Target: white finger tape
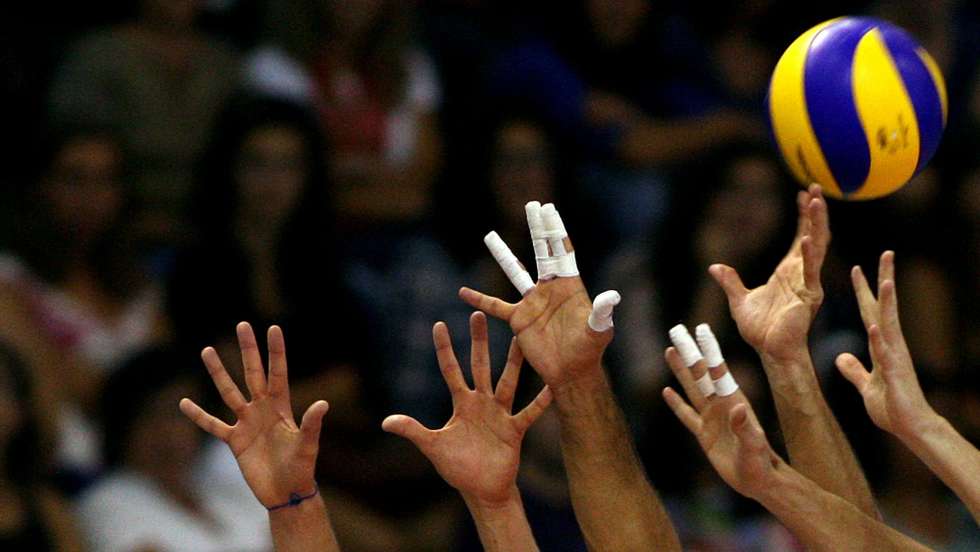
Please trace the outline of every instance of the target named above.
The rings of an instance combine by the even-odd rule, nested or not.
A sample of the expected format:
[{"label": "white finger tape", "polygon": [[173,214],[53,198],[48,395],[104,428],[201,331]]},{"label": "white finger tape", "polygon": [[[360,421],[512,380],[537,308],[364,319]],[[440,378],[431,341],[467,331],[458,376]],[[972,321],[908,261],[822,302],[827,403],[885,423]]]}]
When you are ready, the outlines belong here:
[{"label": "white finger tape", "polygon": [[613,327],[613,311],[616,305],[620,304],[621,296],[616,290],[608,290],[598,295],[593,302],[593,307],[588,319],[588,324],[591,329],[597,332],[603,332]]},{"label": "white finger tape", "polygon": [[559,220],[559,216],[554,204],[549,203],[542,206],[540,212],[544,227],[548,234],[548,242],[551,247],[552,256],[562,256],[566,254],[563,240],[566,236],[561,231],[561,226]]},{"label": "white finger tape", "polygon": [[535,286],[528,272],[523,268],[514,254],[502,239],[495,231],[492,231],[485,236],[484,241],[494,258],[500,266],[508,278],[523,296]]},{"label": "white finger tape", "polygon": [[526,204],[525,209],[535,255],[539,279],[547,279],[553,275],[542,270],[542,262],[549,257],[548,243],[545,237],[545,228],[541,216],[541,204],[535,200]]},{"label": "white finger tape", "polygon": [[669,335],[672,342],[677,349],[685,365],[689,368],[699,361],[703,359],[701,352],[685,326],[682,324],[678,324],[669,330]]},{"label": "white finger tape", "polygon": [[[579,275],[574,251],[567,251],[567,254],[562,258],[558,275],[562,277],[574,277]],[[557,230],[561,240],[563,251],[564,247],[563,240],[568,237],[567,231],[560,214],[556,209],[555,214],[555,220],[557,224]]]},{"label": "white finger tape", "polygon": [[696,385],[704,397],[709,397],[715,393],[715,389],[714,384],[711,378],[709,373],[706,372],[703,376],[696,381]]},{"label": "white finger tape", "polygon": [[724,375],[717,379],[712,380],[715,390],[719,397],[725,397],[733,394],[740,388],[730,372],[726,372]]},{"label": "white finger tape", "polygon": [[695,333],[698,346],[703,353],[710,369],[721,365],[724,361],[718,342],[709,325],[705,323],[697,325]]}]

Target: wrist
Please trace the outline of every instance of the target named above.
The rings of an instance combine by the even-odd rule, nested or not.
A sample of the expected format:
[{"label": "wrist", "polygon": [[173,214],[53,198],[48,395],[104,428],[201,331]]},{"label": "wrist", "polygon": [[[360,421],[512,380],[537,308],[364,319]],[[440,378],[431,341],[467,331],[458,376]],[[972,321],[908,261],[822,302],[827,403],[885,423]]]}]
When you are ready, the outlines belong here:
[{"label": "wrist", "polygon": [[497,497],[483,497],[470,493],[465,493],[461,492],[462,497],[468,508],[473,514],[491,518],[504,516],[511,512],[516,508],[523,508],[519,490],[515,484],[507,491],[505,495]]},{"label": "wrist", "polygon": [[326,507],[322,496],[317,489],[316,493],[308,498],[291,505],[278,508],[267,508],[270,521],[273,521],[280,524],[295,524],[300,525],[312,516],[322,516],[325,511]]},{"label": "wrist", "polygon": [[297,487],[294,491],[283,497],[279,497],[273,500],[267,500],[260,501],[267,510],[271,512],[294,507],[319,495],[319,488],[314,480],[311,485],[305,488]]},{"label": "wrist", "polygon": [[593,368],[578,377],[553,385],[549,385],[552,391],[555,403],[559,411],[569,408],[579,408],[583,402],[592,400],[599,394],[610,391],[610,384],[600,364],[596,364]]},{"label": "wrist", "polygon": [[933,443],[940,442],[946,438],[949,433],[955,431],[950,423],[945,418],[929,408],[927,413],[921,416],[919,420],[907,428],[897,431],[896,435],[907,447],[916,452]]}]

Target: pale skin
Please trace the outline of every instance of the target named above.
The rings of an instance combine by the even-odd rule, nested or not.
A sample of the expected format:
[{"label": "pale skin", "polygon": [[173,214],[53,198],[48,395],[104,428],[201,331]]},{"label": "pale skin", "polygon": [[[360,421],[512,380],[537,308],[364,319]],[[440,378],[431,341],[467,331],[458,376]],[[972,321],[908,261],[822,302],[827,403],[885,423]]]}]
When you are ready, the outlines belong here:
[{"label": "pale skin", "polygon": [[[574,276],[541,280],[517,303],[509,303],[467,288],[460,289],[460,297],[470,305],[510,324],[521,350],[530,364],[553,392],[561,429],[561,445],[575,514],[589,548],[597,551],[657,550],[680,550],[679,540],[665,509],[645,475],[628,429],[601,364],[602,354],[612,338],[612,329],[597,333],[586,323],[593,308],[581,278]],[[571,251],[571,242],[565,239],[565,249]]]},{"label": "pale skin", "polygon": [[830,240],[827,207],[819,185],[811,185],[807,191],[800,192],[797,199],[799,218],[796,236],[790,249],[764,285],[751,289],[746,288],[734,268],[719,263],[708,268],[727,296],[731,314],[742,336],[759,354],[773,394],[778,416],[791,462],[796,469],[828,491],[848,501],[870,516],[879,517],[872,493],[853,451],[823,396],[809,353],[807,339],[811,324],[823,300],[820,273]]},{"label": "pale skin", "polygon": [[389,416],[382,424],[384,430],[409,439],[426,455],[446,482],[460,492],[475,521],[484,549],[491,552],[520,551],[538,551],[537,546],[526,517],[516,483],[522,440],[527,430],[546,409],[552,400],[551,390],[545,387],[529,405],[516,414],[511,414],[523,356],[515,340],[511,344],[505,368],[494,390],[492,385],[486,316],[478,311],[470,319],[471,347],[470,361],[474,388],[470,388],[466,382],[452,347],[448,330],[444,322],[437,323],[433,329],[433,339],[440,368],[453,400],[453,415],[441,429],[429,430],[415,419],[402,414]]},{"label": "pale skin", "polygon": [[886,251],[880,257],[876,298],[859,266],[853,268],[851,275],[863,322],[868,333],[872,368],[870,372],[853,354],[843,353],[837,359],[837,365],[842,374],[853,384],[862,397],[869,416],[878,427],[896,436],[951,488],[968,507],[975,520],[980,521],[980,452],[957,432],[948,421],[933,410],[922,392],[899,320],[894,270],[894,252]]},{"label": "pale skin", "polygon": [[[297,426],[291,409],[284,338],[279,326],[270,326],[267,337],[269,354],[267,375],[254,334],[249,324],[242,322],[236,328],[243,361],[245,380],[250,399],[245,398],[226,370],[214,349],[210,347],[203,349],[202,359],[223,401],[236,416],[236,422],[232,426],[206,412],[187,397],[180,401],[180,410],[203,430],[226,443],[234,454],[244,478],[259,502],[267,508],[288,504],[293,496],[307,496],[317,492],[314,472],[322,420],[328,409],[328,404],[321,400],[312,404],[303,415],[301,424]],[[277,552],[340,551],[321,495],[316,495],[297,504],[270,510],[269,517],[274,545]]]},{"label": "pale skin", "polygon": [[[677,417],[696,438],[712,465],[725,482],[741,494],[758,501],[777,517],[809,550],[821,551],[908,550],[928,549],[861,511],[856,506],[825,490],[789,465],[773,451],[750,405],[740,390],[726,397],[715,395],[703,397],[694,380],[704,373],[703,360],[689,370],[685,367],[675,349],[670,347],[666,352],[667,361],[689,399],[690,405],[670,387],[664,389],[664,398]],[[710,370],[716,380],[728,371],[723,364]]]}]

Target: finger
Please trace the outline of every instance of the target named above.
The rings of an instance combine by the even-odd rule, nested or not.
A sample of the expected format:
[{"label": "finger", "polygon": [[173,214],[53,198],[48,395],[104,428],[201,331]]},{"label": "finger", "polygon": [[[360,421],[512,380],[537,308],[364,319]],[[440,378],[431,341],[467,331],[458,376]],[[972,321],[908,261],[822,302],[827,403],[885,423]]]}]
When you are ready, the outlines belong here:
[{"label": "finger", "polygon": [[871,377],[870,373],[865,367],[861,361],[852,354],[848,353],[842,353],[836,357],[835,364],[840,372],[856,389],[860,394],[864,394]]},{"label": "finger", "polygon": [[716,281],[722,288],[728,299],[730,307],[738,306],[748,293],[748,289],[744,285],[740,277],[735,269],[723,264],[715,264],[709,267],[709,272]]},{"label": "finger", "polygon": [[180,410],[185,415],[199,427],[206,432],[223,441],[227,442],[232,432],[232,427],[223,422],[214,416],[206,412],[198,405],[188,398],[183,398],[179,403]]},{"label": "finger", "polygon": [[245,383],[253,400],[266,394],[267,386],[259,350],[252,328],[247,322],[240,322],[236,328],[244,369]]},{"label": "finger", "polygon": [[798,216],[796,234],[794,238],[794,245],[797,243],[808,233],[810,224],[808,207],[811,197],[808,190],[802,190],[797,193],[796,202]]},{"label": "finger", "polygon": [[888,356],[890,352],[890,348],[884,339],[881,328],[877,325],[873,325],[868,329],[869,343],[869,351],[875,365],[880,366],[885,370],[890,369],[892,365]]},{"label": "finger", "polygon": [[613,327],[613,312],[615,308],[621,301],[621,296],[616,290],[608,290],[596,296],[593,302],[593,307],[588,319],[588,325],[593,331],[602,332],[609,330]]},{"label": "finger", "polygon": [[829,226],[829,218],[827,204],[823,196],[821,187],[817,184],[811,184],[809,189],[810,197],[808,204],[808,208],[810,225],[808,234],[813,240],[820,264],[822,265],[823,260],[831,240],[831,234]]},{"label": "finger", "polygon": [[812,236],[805,236],[801,241],[801,249],[803,264],[804,286],[811,292],[817,293],[822,291],[821,276],[822,265],[825,252],[818,251],[818,247],[815,242]]},{"label": "finger", "polygon": [[[706,399],[714,394],[715,390],[703,361],[703,354],[684,325],[678,324],[669,330],[669,337],[687,370],[681,370],[679,365],[675,368],[686,374],[677,376],[687,392],[689,386],[685,383],[686,379],[697,388],[697,392],[689,392],[688,397],[693,401],[695,395]],[[695,405],[699,411],[704,407],[696,401]],[[672,370],[676,367],[672,366]]]},{"label": "finger", "polygon": [[878,287],[879,299],[881,292],[881,286],[885,280],[894,280],[894,260],[895,252],[888,250],[883,252],[879,259],[878,282]]},{"label": "finger", "polygon": [[729,425],[732,432],[736,437],[742,446],[746,447],[749,451],[756,451],[766,448],[767,442],[763,431],[757,420],[750,413],[749,407],[747,403],[737,403],[729,412]]},{"label": "finger", "polygon": [[517,289],[522,296],[527,294],[530,290],[534,288],[534,283],[529,274],[511,250],[496,232],[490,232],[485,236],[484,241],[496,261],[510,281]]},{"label": "finger", "polygon": [[319,445],[319,441],[323,418],[329,409],[329,405],[326,401],[320,400],[313,403],[307,410],[302,417],[300,429],[302,446],[307,454],[316,455]]},{"label": "finger", "polygon": [[[671,370],[679,382],[686,395],[698,412],[703,411],[707,403],[707,389],[703,390],[699,388],[691,371],[684,363],[678,351],[675,347],[668,347],[665,352],[665,358]],[[707,374],[707,371],[702,368],[705,372],[701,375]],[[707,381],[710,385],[710,376]],[[711,391],[713,394],[713,385]]]},{"label": "finger", "polygon": [[738,391],[739,387],[734,378],[728,369],[721,352],[718,342],[708,324],[699,324],[696,328],[696,336],[699,347],[704,354],[706,362],[714,390],[718,397],[726,397],[734,394]]},{"label": "finger", "polygon": [[545,386],[539,393],[531,403],[522,410],[514,417],[514,421],[519,431],[524,432],[544,413],[553,400],[553,395],[549,386]]},{"label": "finger", "polygon": [[516,309],[516,305],[471,289],[466,287],[462,287],[459,292],[459,297],[465,302],[475,309],[482,311],[498,319],[503,320],[508,322]]},{"label": "finger", "polygon": [[569,247],[570,241],[562,219],[554,205],[550,203],[542,207],[541,214],[548,237],[548,242],[552,252],[551,262],[554,266],[555,274],[560,277],[575,277],[579,275],[574,252]]},{"label": "finger", "polygon": [[872,325],[878,323],[878,305],[870,288],[863,272],[860,266],[855,266],[851,272],[852,283],[858,303],[860,314],[866,330]]},{"label": "finger", "polygon": [[202,352],[201,357],[218,392],[226,406],[238,415],[246,406],[247,402],[237,386],[228,374],[216,352],[213,347],[207,347]]},{"label": "finger", "polygon": [[511,341],[505,368],[497,384],[495,395],[497,402],[505,408],[507,412],[511,412],[519,379],[520,372],[523,362],[523,355],[518,345],[515,337]]},{"label": "finger", "polygon": [[437,359],[442,375],[455,403],[455,397],[460,393],[469,389],[464,379],[455,354],[453,350],[447,326],[444,322],[437,322],[433,328],[433,340],[436,351]]},{"label": "finger", "polygon": [[471,368],[475,389],[488,394],[492,394],[492,390],[487,321],[485,315],[478,311],[472,314],[470,318],[471,350]]},{"label": "finger", "polygon": [[666,387],[663,391],[663,397],[673,412],[685,427],[696,437],[700,435],[702,423],[700,415],[690,406],[670,387]]},{"label": "finger", "polygon": [[413,418],[405,415],[396,414],[386,417],[382,423],[382,429],[386,432],[397,435],[409,440],[418,448],[423,451],[427,450],[429,444],[433,435],[432,431],[424,427],[420,422]]},{"label": "finger", "polygon": [[289,406],[289,390],[287,364],[283,332],[279,326],[273,325],[268,329],[267,336],[268,351],[269,377],[268,389],[271,396],[285,400],[285,404]]},{"label": "finger", "polygon": [[900,348],[900,350],[907,351],[907,347],[902,330],[899,317],[896,285],[893,280],[885,280],[880,284],[879,299],[879,303],[880,307],[879,312],[880,317],[879,321],[882,327],[884,333],[884,337],[891,346]]},{"label": "finger", "polygon": [[525,206],[526,215],[536,261],[537,276],[539,281],[545,280],[551,278],[553,274],[549,274],[543,265],[547,260],[549,256],[549,250],[547,241],[544,236],[545,232],[544,225],[541,215],[541,204],[536,201],[530,201]]}]

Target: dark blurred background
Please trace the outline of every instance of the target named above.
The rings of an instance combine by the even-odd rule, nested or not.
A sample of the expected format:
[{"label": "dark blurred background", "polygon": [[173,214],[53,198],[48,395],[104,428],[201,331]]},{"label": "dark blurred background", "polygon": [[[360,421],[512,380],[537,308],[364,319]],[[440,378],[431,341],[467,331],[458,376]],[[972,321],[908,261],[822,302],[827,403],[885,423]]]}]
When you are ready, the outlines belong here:
[{"label": "dark blurred background", "polygon": [[[799,547],[777,522],[724,485],[658,396],[671,377],[662,359],[667,327],[709,321],[777,446],[780,438],[764,378],[751,351],[740,341],[721,292],[705,272],[712,261],[735,265],[749,286],[762,283],[793,239],[796,188],[768,141],[763,100],[774,62],[792,39],[817,22],[846,13],[879,15],[910,30],[937,60],[949,86],[949,119],[941,146],[930,167],[894,196],[868,203],[829,202],[834,239],[823,275],[827,297],[812,333],[811,348],[826,394],[858,454],[889,523],[941,550],[979,550],[980,531],[953,495],[900,444],[872,426],[856,393],[832,366],[836,353],[867,350],[847,271],[859,263],[873,276],[880,251],[895,248],[904,329],[930,403],[976,444],[980,439],[980,47],[980,5],[966,0],[843,2],[580,0],[526,2],[479,0],[118,0],[74,3],[13,2],[0,22],[1,109],[8,138],[0,211],[0,464],[0,542],[3,550],[269,550],[266,514],[245,488],[231,454],[180,416],[176,400],[189,394],[221,413],[197,354],[213,344],[234,373],[240,370],[233,329],[237,320],[282,325],[288,342],[294,403],[299,412],[318,397],[330,401],[317,474],[345,551],[475,551],[479,544],[460,500],[412,446],[380,431],[383,415],[402,411],[438,427],[451,408],[431,347],[430,325],[445,319],[461,352],[467,351],[466,308],[455,296],[460,285],[517,298],[480,241],[493,228],[525,259],[532,258],[522,207],[527,200],[557,201],[575,241],[582,273],[592,293],[615,287],[624,295],[607,364],[649,472],[691,550],[792,550]],[[529,516],[543,550],[585,550],[568,501],[554,418],[545,416],[527,437],[520,481]],[[509,329],[492,321],[491,345],[501,370]],[[527,369],[521,386],[528,399],[541,385]]]}]

